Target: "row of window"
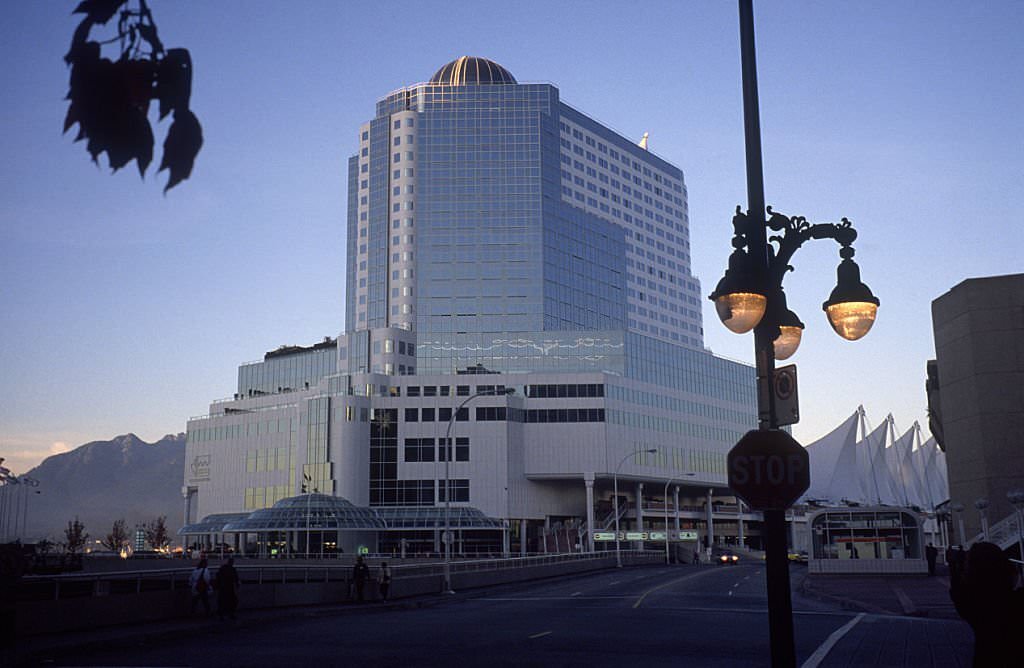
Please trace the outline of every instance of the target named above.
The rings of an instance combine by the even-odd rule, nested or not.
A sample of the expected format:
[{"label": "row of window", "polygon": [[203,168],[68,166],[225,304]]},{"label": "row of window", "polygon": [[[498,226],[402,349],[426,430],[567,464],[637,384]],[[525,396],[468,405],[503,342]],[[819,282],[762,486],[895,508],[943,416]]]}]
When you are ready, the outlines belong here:
[{"label": "row of window", "polygon": [[[404,438],[404,460],[411,463],[416,462],[426,462],[445,461],[446,454],[450,457],[452,453],[451,439],[448,439],[448,448],[444,446],[445,438],[439,438],[428,437],[424,438]],[[469,461],[469,437],[456,437],[455,442],[454,461]]]},{"label": "row of window", "polygon": [[663,178],[660,174],[643,165],[637,161],[631,159],[627,153],[620,154],[615,148],[611,148],[589,135],[585,135],[581,130],[570,126],[567,122],[560,122],[560,128],[563,133],[571,134],[574,139],[581,140],[588,146],[596,148],[599,153],[606,154],[613,160],[621,161],[623,165],[654,179],[658,183],[664,182],[666,187],[670,187],[676,192],[684,192],[681,184],[673,182],[667,177]]},{"label": "row of window", "polygon": [[525,387],[526,396],[530,398],[587,398],[604,396],[604,384],[542,384],[540,385],[529,385]]},{"label": "row of window", "polygon": [[[443,481],[429,480],[396,480],[387,482],[380,486],[377,500],[370,504],[376,506],[431,506],[445,502],[445,486]],[[452,502],[463,502],[468,503],[470,499],[470,488],[468,479],[455,479],[449,481]]]}]

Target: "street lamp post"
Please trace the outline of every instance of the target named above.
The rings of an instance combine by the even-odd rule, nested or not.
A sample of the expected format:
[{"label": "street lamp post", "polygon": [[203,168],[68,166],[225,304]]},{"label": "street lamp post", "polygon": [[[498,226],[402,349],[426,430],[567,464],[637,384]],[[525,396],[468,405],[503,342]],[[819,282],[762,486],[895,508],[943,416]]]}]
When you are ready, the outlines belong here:
[{"label": "street lamp post", "polygon": [[[42,494],[39,490],[34,488],[39,487],[39,481],[28,476],[22,476],[21,481],[25,484],[24,491],[24,505],[22,509],[22,538],[23,542],[28,542],[27,529],[27,519],[29,502],[31,498],[31,494]],[[29,487],[33,488],[30,491]]]},{"label": "street lamp post", "polygon": [[987,509],[989,505],[989,502],[987,498],[980,498],[976,500],[974,505],[979,512],[983,538],[986,542],[989,541],[989,528],[987,514]]},{"label": "street lamp post", "polygon": [[[1006,495],[1008,499],[1015,509],[1017,517],[1018,541],[1018,548],[1020,560],[1024,561],[1024,489],[1014,489],[1008,491]],[[1024,565],[1021,565],[1021,572],[1023,578],[1024,576]]]},{"label": "street lamp post", "polygon": [[[732,242],[734,249],[724,276],[710,296],[723,323],[734,333],[754,332],[760,430],[776,430],[780,427],[772,384],[775,361],[789,358],[799,346],[804,324],[788,309],[782,284],[794,252],[810,239],[832,239],[841,245],[836,287],[822,306],[829,322],[838,335],[848,340],[858,340],[870,330],[880,302],[861,281],[852,246],[857,234],[850,222],[812,224],[802,217],[786,217],[765,206],[762,164],[752,0],[739,0],[748,211],[744,214],[738,206],[733,221],[735,232]],[[784,508],[763,509],[772,666],[794,666],[796,662]],[[767,229],[776,233],[769,240]]]},{"label": "street lamp post", "polygon": [[641,448],[633,451],[623,457],[619,462],[613,475],[613,512],[615,524],[615,540],[616,564],[618,568],[622,567],[620,547],[619,530],[618,489],[617,482],[617,477],[622,465],[626,460],[635,455],[642,452],[652,454],[657,452],[657,448],[645,449]]},{"label": "street lamp post", "polygon": [[959,539],[959,545],[963,548],[966,543],[966,539],[963,516],[963,512],[965,509],[964,505],[960,503],[953,503],[950,507],[956,515],[957,519],[957,524]]},{"label": "street lamp post", "polygon": [[501,390],[494,390],[480,391],[465,398],[452,413],[447,425],[443,451],[445,460],[445,482],[444,491],[445,497],[444,530],[443,536],[445,545],[444,554],[444,592],[451,594],[455,594],[451,585],[451,548],[450,505],[451,488],[450,479],[450,461],[455,451],[451,435],[459,411],[471,401],[482,396],[506,396],[514,393],[514,388],[505,388]]},{"label": "street lamp post", "polygon": [[[675,478],[670,478],[665,484],[663,497],[664,505],[665,541],[666,566],[670,564],[669,538],[668,519],[668,503],[667,496],[669,485],[679,479]],[[690,472],[682,475],[686,477],[695,477],[695,473]],[[675,512],[678,518],[678,505],[675,506]]]}]

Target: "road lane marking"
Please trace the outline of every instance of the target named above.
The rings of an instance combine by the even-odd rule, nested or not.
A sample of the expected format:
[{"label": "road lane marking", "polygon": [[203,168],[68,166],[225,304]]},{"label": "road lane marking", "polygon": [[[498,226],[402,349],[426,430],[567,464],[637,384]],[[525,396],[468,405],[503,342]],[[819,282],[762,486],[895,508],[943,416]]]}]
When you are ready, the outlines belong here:
[{"label": "road lane marking", "polygon": [[570,597],[576,597],[581,595],[582,593],[581,591],[577,591],[570,595]]},{"label": "road lane marking", "polygon": [[637,598],[632,607],[635,609],[639,608],[648,595],[659,590],[673,585],[682,581],[717,572],[715,569],[703,569],[696,572],[688,574],[665,583],[656,586],[649,589],[644,592]]},{"label": "road lane marking", "polygon": [[858,623],[864,618],[866,613],[859,613],[857,616],[835,631],[827,638],[803,664],[801,668],[817,668],[826,657],[833,647]]},{"label": "road lane marking", "polygon": [[916,607],[908,595],[900,588],[896,586],[892,586],[892,589],[896,595],[905,615],[913,615],[916,611]]},{"label": "road lane marking", "polygon": [[529,639],[534,639],[538,638],[543,637],[552,633],[553,632],[549,630],[532,635],[529,636]]},{"label": "road lane marking", "polygon": [[475,600],[494,602],[538,601],[556,601],[599,600],[607,599],[609,600],[632,599],[633,595],[599,595],[597,596],[581,596],[575,597],[559,596],[527,597],[529,596],[513,597],[481,597]]},{"label": "road lane marking", "polygon": [[619,584],[620,582],[621,581],[617,580],[609,583],[609,586],[611,586]]}]

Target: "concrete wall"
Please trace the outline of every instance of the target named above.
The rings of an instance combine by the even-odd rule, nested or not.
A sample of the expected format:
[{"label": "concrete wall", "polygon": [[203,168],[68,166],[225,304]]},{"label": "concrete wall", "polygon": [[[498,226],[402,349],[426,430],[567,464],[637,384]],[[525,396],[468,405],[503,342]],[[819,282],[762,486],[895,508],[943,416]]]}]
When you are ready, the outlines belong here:
[{"label": "concrete wall", "polygon": [[963,517],[968,540],[981,530],[980,516],[974,504],[978,498],[987,498],[990,504],[987,513],[991,525],[1014,512],[1005,495],[1011,488],[1024,488],[1024,450],[1021,446],[1021,436],[1024,432],[1024,274],[965,280],[932,303],[932,312],[951,501],[965,506]]},{"label": "concrete wall", "polygon": [[[177,573],[172,589],[134,593],[134,584],[129,593],[111,593],[125,586],[125,581],[82,578],[67,581],[62,586],[66,594],[77,588],[82,595],[56,599],[20,601],[17,605],[16,634],[23,636],[83,630],[102,627],[154,622],[190,616],[191,597],[187,587],[187,573]],[[310,568],[239,568],[243,583],[240,592],[240,609],[243,615],[245,610],[345,603],[353,602],[354,592],[348,581],[351,571],[348,567]],[[457,591],[495,585],[571,575],[615,567],[614,553],[596,558],[560,560],[532,566],[498,569],[502,562],[456,564],[452,577],[453,588]],[[439,565],[426,568],[394,568],[390,598],[399,599],[438,593],[442,590],[443,581]],[[665,559],[662,552],[650,552],[643,554],[623,553],[625,565],[660,564]],[[367,601],[379,599],[377,584],[373,581],[367,583],[364,594]],[[30,581],[38,597],[45,595],[45,579]],[[165,588],[168,577],[163,579],[149,578],[142,580],[143,584],[160,581]],[[215,608],[216,592],[209,597]],[[481,570],[459,570],[475,567]],[[262,573],[262,584],[257,581]]]}]

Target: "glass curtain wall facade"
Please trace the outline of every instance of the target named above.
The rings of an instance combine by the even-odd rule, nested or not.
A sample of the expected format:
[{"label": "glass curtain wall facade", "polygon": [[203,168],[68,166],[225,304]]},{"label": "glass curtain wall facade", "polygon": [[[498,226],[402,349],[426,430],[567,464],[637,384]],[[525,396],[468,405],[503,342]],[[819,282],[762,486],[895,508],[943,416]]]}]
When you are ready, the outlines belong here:
[{"label": "glass curtain wall facade", "polygon": [[[698,282],[690,273],[688,221],[683,173],[678,169],[560,101],[558,89],[550,84],[519,84],[504,68],[483,59],[460,59],[439,70],[431,82],[401,89],[378,101],[376,117],[359,129],[360,151],[349,160],[348,278],[346,332],[393,327],[416,332],[418,373],[449,373],[479,363],[493,370],[524,372],[538,370],[627,372],[620,344],[643,346],[643,337],[681,348],[703,349]],[[480,79],[459,69],[481,67]]]}]

